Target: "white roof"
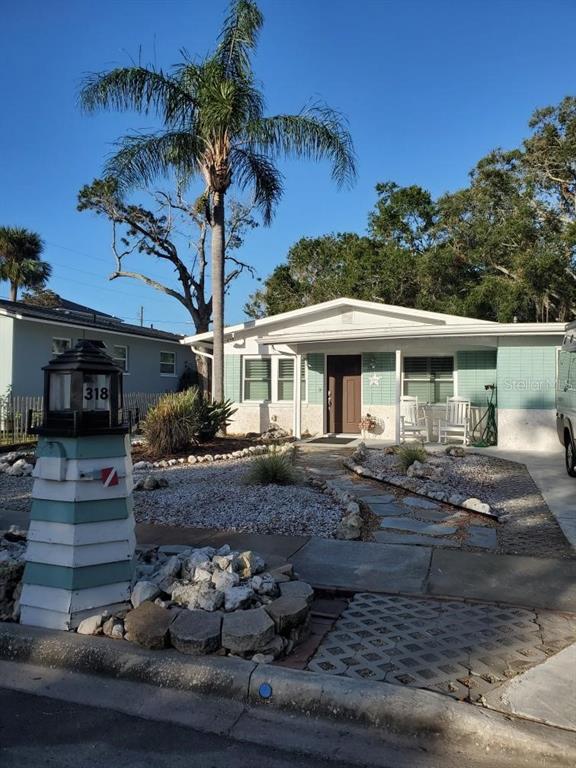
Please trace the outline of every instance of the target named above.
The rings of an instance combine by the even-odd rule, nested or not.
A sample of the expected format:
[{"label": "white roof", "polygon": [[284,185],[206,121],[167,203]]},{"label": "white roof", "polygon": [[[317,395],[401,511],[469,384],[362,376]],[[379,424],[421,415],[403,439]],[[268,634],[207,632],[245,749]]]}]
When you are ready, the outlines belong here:
[{"label": "white roof", "polygon": [[351,330],[340,329],[336,331],[284,333],[280,335],[259,336],[258,341],[263,344],[280,342],[285,343],[308,343],[384,339],[463,338],[510,336],[564,336],[565,323],[501,323],[478,321],[474,323],[465,323],[461,325],[431,326],[416,325],[391,328]]},{"label": "white roof", "polygon": [[[300,335],[303,331],[302,326],[317,315],[339,309],[341,313],[352,310],[362,310],[382,315],[383,321],[387,318],[400,318],[404,321],[402,327],[404,331],[411,327],[421,330],[425,327],[438,328],[449,326],[461,327],[463,323],[474,324],[483,328],[499,325],[490,321],[479,320],[455,315],[433,312],[376,302],[370,302],[347,298],[340,298],[291,311],[226,327],[224,331],[225,337],[241,333],[245,333],[260,337],[262,332],[270,331],[276,325],[293,325],[294,333],[283,331],[282,340],[293,335]],[[181,343],[193,345],[212,341],[213,335],[211,331],[182,338]],[[356,338],[369,338],[370,334],[377,337],[382,337],[387,330],[384,326],[374,330],[373,326],[365,329],[366,336],[357,336],[361,329],[355,327]],[[323,339],[333,333],[344,339],[346,331],[342,328],[331,332],[324,329],[320,335],[318,330],[314,331],[317,337]]]}]

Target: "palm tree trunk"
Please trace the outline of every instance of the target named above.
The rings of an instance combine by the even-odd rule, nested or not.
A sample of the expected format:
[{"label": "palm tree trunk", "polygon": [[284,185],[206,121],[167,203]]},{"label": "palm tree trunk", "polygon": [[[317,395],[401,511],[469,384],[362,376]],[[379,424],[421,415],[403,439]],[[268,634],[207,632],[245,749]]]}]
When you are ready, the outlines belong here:
[{"label": "palm tree trunk", "polygon": [[17,302],[18,283],[14,281],[10,283],[10,301]]},{"label": "palm tree trunk", "polygon": [[225,193],[214,191],[211,232],[212,291],[213,307],[213,332],[214,336],[213,349],[212,391],[214,400],[224,400],[224,395],[223,385],[224,375],[224,281],[225,245],[225,220],[224,201]]}]

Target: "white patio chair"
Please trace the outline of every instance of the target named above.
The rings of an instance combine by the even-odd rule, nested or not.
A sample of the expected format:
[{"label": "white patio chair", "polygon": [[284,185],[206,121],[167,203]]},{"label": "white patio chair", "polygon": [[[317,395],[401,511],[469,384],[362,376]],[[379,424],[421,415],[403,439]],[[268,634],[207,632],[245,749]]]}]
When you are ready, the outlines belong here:
[{"label": "white patio chair", "polygon": [[400,438],[401,442],[405,441],[407,437],[419,437],[422,442],[426,442],[428,438],[427,420],[419,407],[417,397],[409,396],[402,396],[400,400]]},{"label": "white patio chair", "polygon": [[438,421],[438,438],[440,443],[446,443],[449,437],[462,439],[463,444],[467,445],[469,441],[470,431],[470,409],[471,405],[469,400],[461,397],[447,397],[445,418]]}]

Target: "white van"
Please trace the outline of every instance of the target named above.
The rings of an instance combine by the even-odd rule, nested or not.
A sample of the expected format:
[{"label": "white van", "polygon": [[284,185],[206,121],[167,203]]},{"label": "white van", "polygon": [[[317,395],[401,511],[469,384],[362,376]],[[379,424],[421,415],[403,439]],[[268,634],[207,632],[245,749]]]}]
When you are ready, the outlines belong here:
[{"label": "white van", "polygon": [[565,448],[566,470],[570,476],[576,477],[576,321],[568,323],[559,356],[556,388],[557,426],[559,440]]}]

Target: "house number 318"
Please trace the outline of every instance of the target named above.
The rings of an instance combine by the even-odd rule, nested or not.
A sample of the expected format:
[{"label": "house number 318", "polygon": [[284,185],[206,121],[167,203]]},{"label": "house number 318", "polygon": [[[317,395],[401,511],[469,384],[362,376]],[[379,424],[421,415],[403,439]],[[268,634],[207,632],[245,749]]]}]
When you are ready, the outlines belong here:
[{"label": "house number 318", "polygon": [[109,396],[109,392],[107,387],[85,387],[85,400],[89,401],[93,399],[96,400],[107,400]]}]

